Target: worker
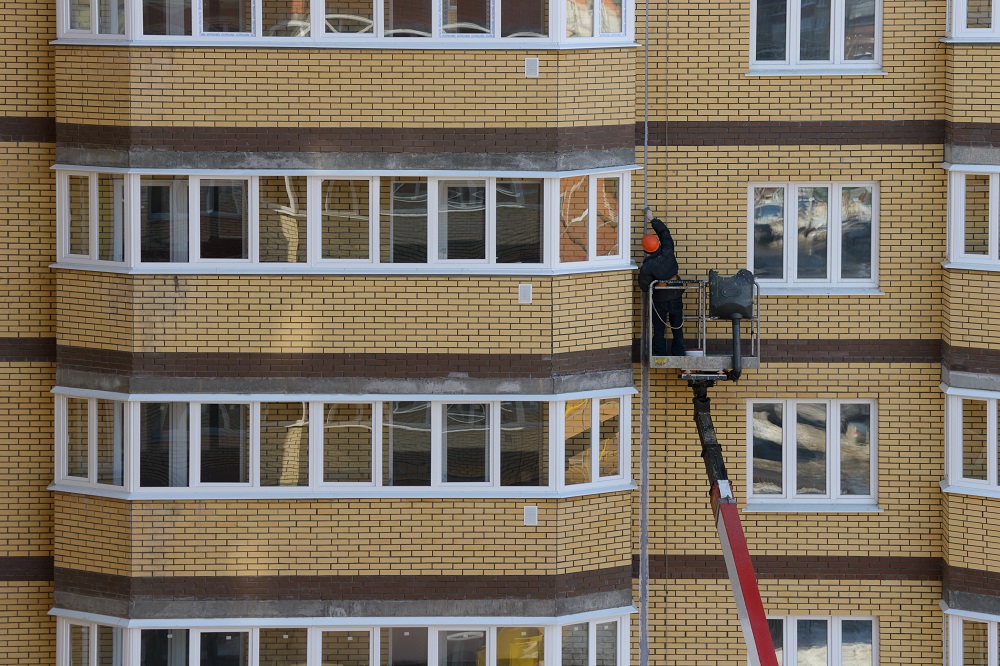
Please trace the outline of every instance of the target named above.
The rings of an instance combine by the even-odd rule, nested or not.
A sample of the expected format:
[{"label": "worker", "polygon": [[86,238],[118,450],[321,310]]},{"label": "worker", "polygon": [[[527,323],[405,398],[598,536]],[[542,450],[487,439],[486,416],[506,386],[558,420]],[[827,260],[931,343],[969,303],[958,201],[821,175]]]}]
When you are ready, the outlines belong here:
[{"label": "worker", "polygon": [[[667,226],[662,220],[652,217],[651,211],[647,210],[647,216],[655,233],[644,236],[643,245],[646,255],[639,272],[638,283],[641,290],[645,293],[654,282],[676,282],[679,287],[679,269],[675,254],[674,242]],[[667,352],[665,332],[668,322],[672,331],[670,351],[670,356],[685,356],[685,350],[682,327],[683,317],[682,288],[661,288],[653,291],[652,323],[653,327],[652,356],[666,356]]]}]

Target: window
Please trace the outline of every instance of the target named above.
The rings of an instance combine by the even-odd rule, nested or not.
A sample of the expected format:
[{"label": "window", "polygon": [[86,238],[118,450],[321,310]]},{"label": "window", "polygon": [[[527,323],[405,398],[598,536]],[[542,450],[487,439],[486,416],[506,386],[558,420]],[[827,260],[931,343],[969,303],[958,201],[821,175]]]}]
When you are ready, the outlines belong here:
[{"label": "window", "polygon": [[98,36],[104,38],[118,36],[124,36],[126,27],[125,0],[67,0],[67,4],[63,27],[63,31],[73,36]]},{"label": "window", "polygon": [[975,395],[950,394],[946,399],[946,477],[949,484],[965,490],[980,490],[995,491],[1000,490],[1000,473],[998,469],[998,403],[999,394],[979,392]]},{"label": "window", "polygon": [[127,662],[125,658],[124,629],[90,622],[66,622],[60,621],[58,629],[58,640],[64,647],[60,655],[60,663],[70,666],[122,666]]},{"label": "window", "polygon": [[948,610],[945,617],[944,663],[950,666],[1000,666],[1000,648],[998,648],[998,620],[996,615],[977,614],[973,617],[963,616],[962,611]]},{"label": "window", "polygon": [[753,0],[752,9],[751,65],[759,69],[791,67],[804,69],[835,66],[871,69],[880,62],[881,24],[881,0]]},{"label": "window", "polygon": [[949,241],[948,246],[949,260],[958,263],[976,264],[983,267],[1000,268],[1000,173],[953,170],[949,175]]},{"label": "window", "polygon": [[952,38],[980,41],[988,41],[1000,38],[1000,22],[995,18],[999,7],[994,6],[993,0],[950,0],[948,13],[949,33]]},{"label": "window", "polygon": [[804,183],[800,184],[751,184],[748,206],[750,242],[749,265],[762,286],[871,288],[877,286],[877,187],[873,184]]},{"label": "window", "polygon": [[874,618],[792,616],[767,619],[777,656],[777,661],[784,666],[874,666],[878,663],[876,623]]},{"label": "window", "polygon": [[782,401],[753,401],[748,404],[748,501],[782,503],[794,500],[798,503],[837,502],[871,504],[876,498],[876,429],[877,419],[875,403],[871,401],[817,400],[786,400]]},{"label": "window", "polygon": [[[463,399],[370,401],[278,400],[257,401],[245,397],[199,402],[109,400],[75,395],[72,391],[57,391],[57,481],[70,487],[115,486],[133,492],[161,491],[174,495],[187,488],[219,494],[229,489],[259,489],[262,493],[305,490],[347,492],[372,487],[479,489],[490,493],[511,494],[519,488],[550,489],[624,481],[629,464],[629,397],[620,393],[569,400],[467,400]],[[566,464],[560,471],[552,467],[561,454]],[[135,460],[132,474],[126,460]],[[555,433],[566,433],[565,441]]]},{"label": "window", "polygon": [[571,38],[590,37],[597,35],[620,34],[624,33],[623,0],[566,0],[566,35]]},{"label": "window", "polygon": [[[540,269],[565,264],[577,267],[589,262],[609,267],[624,267],[629,262],[628,175],[622,172],[565,178],[484,177],[475,179],[410,176],[367,177],[268,174],[235,176],[228,173],[209,175],[109,173],[59,170],[59,259],[83,267],[91,264],[167,268],[164,264],[207,264],[224,270],[289,271],[345,268],[376,271],[378,266],[425,267],[440,271],[523,271],[524,267]],[[561,198],[561,213],[551,203]],[[556,214],[561,215],[557,241]]]}]

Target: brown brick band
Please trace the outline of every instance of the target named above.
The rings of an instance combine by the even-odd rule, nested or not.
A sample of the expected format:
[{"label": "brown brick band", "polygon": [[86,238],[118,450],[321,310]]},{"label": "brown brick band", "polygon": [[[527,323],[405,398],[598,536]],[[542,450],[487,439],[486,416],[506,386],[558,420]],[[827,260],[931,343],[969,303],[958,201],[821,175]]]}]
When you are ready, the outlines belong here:
[{"label": "brown brick band", "polygon": [[26,117],[0,117],[0,142],[17,142],[54,143],[56,139],[56,125],[53,118]]},{"label": "brown brick band", "polygon": [[57,146],[90,149],[119,150],[141,149],[182,152],[392,153],[548,153],[570,151],[633,148],[634,131],[632,125],[572,127],[540,127],[424,128],[384,127],[128,127],[60,123],[55,126]]},{"label": "brown brick band", "polygon": [[942,343],[942,365],[952,372],[964,372],[1000,375],[1000,350],[961,347],[957,347]]},{"label": "brown brick band", "polygon": [[[911,339],[835,339],[761,339],[761,361],[767,363],[940,363],[942,359],[941,342],[937,340]],[[731,355],[732,340],[707,340],[707,354],[712,355]],[[633,361],[638,363],[639,340],[633,342]],[[1000,352],[996,353],[1000,363]],[[743,349],[747,349],[745,341]]]},{"label": "brown brick band", "polygon": [[[758,555],[752,557],[754,568],[758,578],[794,580],[805,579],[836,580],[897,580],[940,581],[942,577],[942,562],[940,558],[925,557],[845,556],[820,556]],[[650,555],[650,577],[654,579],[721,579],[728,578],[723,555]],[[638,576],[638,557],[633,558],[633,576]]]},{"label": "brown brick band", "polygon": [[618,567],[550,576],[536,575],[515,576],[483,575],[326,576],[129,577],[57,567],[54,572],[56,592],[118,600],[143,598],[165,601],[302,601],[325,600],[350,601],[379,600],[404,601],[438,601],[516,599],[557,599],[589,594],[630,590],[632,583],[631,567]]},{"label": "brown brick band", "polygon": [[54,338],[0,338],[0,362],[56,362],[56,342]]},{"label": "brown brick band", "polygon": [[518,354],[493,354],[313,353],[291,354],[241,353],[134,353],[59,345],[57,355],[58,369],[140,377],[198,377],[213,378],[268,377],[272,378],[305,377],[425,378],[442,377],[458,373],[473,377],[499,378],[560,376],[593,371],[630,369],[630,347],[625,347],[546,355]]},{"label": "brown brick band", "polygon": [[[773,145],[853,145],[876,144],[944,144],[946,139],[945,121],[933,120],[886,120],[882,121],[695,121],[650,122],[649,141],[651,146],[750,146]],[[643,123],[636,123],[636,145],[643,144]]]},{"label": "brown brick band", "polygon": [[45,556],[9,556],[0,558],[0,581],[7,582],[43,582],[52,581],[54,576],[53,565],[53,558]]},{"label": "brown brick band", "polygon": [[946,143],[958,146],[981,147],[1000,147],[1000,124],[990,123],[948,122],[946,126]]}]

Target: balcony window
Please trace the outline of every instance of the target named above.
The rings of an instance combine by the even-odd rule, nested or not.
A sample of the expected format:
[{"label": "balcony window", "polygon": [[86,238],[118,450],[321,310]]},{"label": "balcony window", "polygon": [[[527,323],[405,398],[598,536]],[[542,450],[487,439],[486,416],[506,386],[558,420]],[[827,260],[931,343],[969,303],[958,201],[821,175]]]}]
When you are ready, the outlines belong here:
[{"label": "balcony window", "polygon": [[948,248],[948,260],[958,265],[987,270],[1000,269],[1000,172],[962,170],[956,166],[949,175]]},{"label": "balcony window", "polygon": [[120,263],[124,261],[126,192],[124,178],[119,175],[90,172],[62,172],[58,178],[58,187],[64,194],[59,212],[65,221],[58,241],[61,246],[60,254],[90,262],[109,262]]},{"label": "balcony window", "polygon": [[74,397],[57,402],[58,418],[66,424],[59,434],[57,465],[57,478],[73,483],[101,486],[120,487],[124,486],[126,433],[126,407],[124,402],[93,398]]},{"label": "balcony window", "polygon": [[996,18],[998,9],[991,0],[950,0],[948,4],[948,29],[949,36],[956,40],[989,42],[1000,39],[1000,23]]},{"label": "balcony window", "polygon": [[990,496],[1000,491],[1000,448],[998,444],[998,401],[1000,393],[990,392],[974,392],[968,393],[955,389],[949,389],[945,408],[946,428],[945,432],[946,452],[946,480],[950,487],[958,492],[983,493]]}]

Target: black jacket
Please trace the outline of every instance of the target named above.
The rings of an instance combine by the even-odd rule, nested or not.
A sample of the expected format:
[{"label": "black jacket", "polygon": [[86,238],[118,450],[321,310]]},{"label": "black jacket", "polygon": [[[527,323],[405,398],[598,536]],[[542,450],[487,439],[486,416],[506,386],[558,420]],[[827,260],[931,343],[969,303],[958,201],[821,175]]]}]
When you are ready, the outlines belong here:
[{"label": "black jacket", "polygon": [[[670,280],[679,274],[679,269],[674,250],[674,242],[667,225],[657,218],[651,219],[651,225],[660,240],[660,248],[654,252],[647,255],[641,266],[638,277],[638,286],[645,293],[653,282]],[[683,290],[657,290],[657,300],[674,300],[681,297]]]}]

